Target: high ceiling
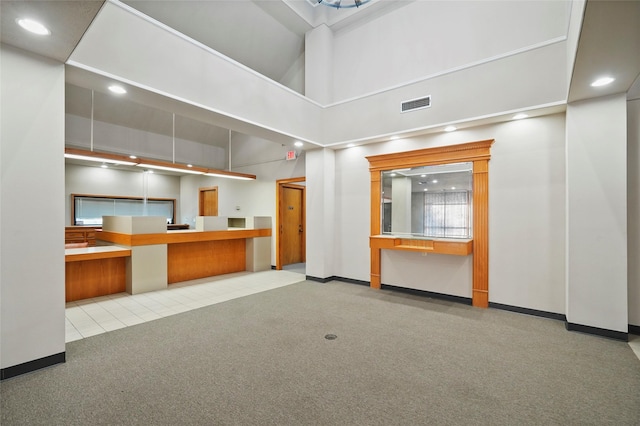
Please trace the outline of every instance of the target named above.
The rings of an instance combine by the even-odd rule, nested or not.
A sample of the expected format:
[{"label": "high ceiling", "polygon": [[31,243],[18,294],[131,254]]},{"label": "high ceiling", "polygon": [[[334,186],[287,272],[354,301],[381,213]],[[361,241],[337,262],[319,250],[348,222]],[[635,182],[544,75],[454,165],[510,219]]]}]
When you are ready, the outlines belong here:
[{"label": "high ceiling", "polygon": [[[326,25],[334,31],[344,31],[397,10],[415,1],[374,0],[358,8],[338,9],[322,6],[311,0],[238,0],[182,1],[124,0],[123,7],[130,7],[220,53],[297,92],[304,92],[304,82],[289,80],[292,67],[304,60],[305,33],[320,25]],[[574,69],[570,77],[568,101],[629,91],[632,96],[640,96],[640,85],[637,81],[640,63],[640,2],[590,1],[585,6],[584,24],[581,29]],[[103,6],[104,1],[13,1],[1,0],[0,5],[0,42],[62,62],[67,60]],[[166,119],[167,111],[176,111],[185,120],[189,120],[189,131],[183,137],[199,142],[225,146],[228,141],[228,128],[210,125],[207,113],[189,105],[178,105],[177,101],[164,99],[140,89],[126,100],[115,101],[98,93],[95,98],[95,118],[118,125],[170,135],[170,121]],[[91,91],[100,77],[68,66],[66,112],[88,118],[91,108]],[[625,70],[611,87],[595,93],[589,85],[589,78],[604,64],[611,69]],[[15,24],[16,18],[26,16],[46,22],[53,36],[45,39],[27,33]],[[255,129],[256,135],[269,137],[268,131],[260,134],[260,129]]]},{"label": "high ceiling", "polygon": [[[341,9],[318,7],[318,3],[308,0],[265,1],[253,0],[176,1],[126,0],[121,3],[142,12],[151,18],[205,45],[275,81],[281,83],[293,65],[304,60],[304,34],[315,26],[324,24],[336,29],[355,24],[360,20],[375,17],[413,1],[375,1],[358,8]],[[80,1],[21,1],[3,0],[0,4],[0,42],[65,63],[100,10],[105,1],[84,0]],[[213,125],[206,111],[195,111],[194,107],[139,91],[129,94],[127,99],[116,99],[96,91],[93,102],[95,107],[94,119],[117,125],[170,136],[172,123],[168,111],[174,111],[183,121],[188,121],[190,126],[182,126],[182,137],[193,141],[227,148],[229,129]],[[67,67],[66,113],[87,118],[91,117],[92,91],[97,87],[106,87],[104,78],[73,67]],[[15,23],[17,19],[26,16],[46,23],[54,36],[45,38],[27,33]],[[298,87],[288,84],[292,89],[301,93],[304,89],[298,81]],[[345,5],[353,0],[344,0]]]},{"label": "high ceiling", "polygon": [[[380,0],[371,2],[359,8],[343,9],[320,7],[315,2],[306,0],[229,0],[187,1],[124,0],[123,3],[276,81],[280,81],[289,66],[304,52],[304,36],[307,31],[322,24],[338,29],[401,7],[415,0],[402,0],[396,1]],[[25,0],[3,0],[0,4],[0,42],[60,61],[65,62],[103,5],[104,0],[39,1]],[[47,23],[54,36],[46,39],[27,33],[15,24],[15,20],[25,16]],[[292,34],[297,39],[291,40]]]}]

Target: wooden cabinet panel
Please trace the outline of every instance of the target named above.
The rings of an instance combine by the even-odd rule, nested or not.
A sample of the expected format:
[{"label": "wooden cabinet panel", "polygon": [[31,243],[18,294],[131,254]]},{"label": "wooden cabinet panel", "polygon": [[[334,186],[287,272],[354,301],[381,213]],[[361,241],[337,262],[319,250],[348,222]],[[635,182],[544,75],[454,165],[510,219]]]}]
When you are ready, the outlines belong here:
[{"label": "wooden cabinet panel", "polygon": [[184,281],[242,271],[246,271],[246,239],[235,239],[233,240],[221,240],[168,244],[168,284]]},{"label": "wooden cabinet panel", "polygon": [[96,297],[111,294],[118,293],[126,291],[126,258],[122,257],[113,258],[99,259],[65,263],[65,280],[66,302]]},{"label": "wooden cabinet panel", "polygon": [[89,246],[96,246],[96,235],[95,228],[91,227],[84,227],[72,226],[65,228],[65,244],[76,243],[80,243],[87,242]]}]

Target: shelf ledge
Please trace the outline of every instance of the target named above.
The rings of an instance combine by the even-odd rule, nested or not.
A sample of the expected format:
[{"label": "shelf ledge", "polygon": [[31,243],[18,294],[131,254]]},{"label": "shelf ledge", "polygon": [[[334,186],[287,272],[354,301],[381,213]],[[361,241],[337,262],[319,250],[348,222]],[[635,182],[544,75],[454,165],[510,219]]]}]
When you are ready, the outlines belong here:
[{"label": "shelf ledge", "polygon": [[370,247],[374,249],[380,249],[399,250],[426,253],[432,253],[454,255],[465,256],[473,253],[473,239],[444,239],[440,238],[434,239],[421,239],[400,238],[390,235],[375,235],[370,237]]}]

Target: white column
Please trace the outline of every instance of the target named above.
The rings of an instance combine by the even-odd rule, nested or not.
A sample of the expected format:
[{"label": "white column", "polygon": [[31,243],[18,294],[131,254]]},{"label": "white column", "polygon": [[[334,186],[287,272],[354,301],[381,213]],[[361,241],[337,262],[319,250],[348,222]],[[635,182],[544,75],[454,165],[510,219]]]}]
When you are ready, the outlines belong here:
[{"label": "white column", "polygon": [[568,104],[566,117],[567,171],[567,281],[566,314],[569,329],[576,329],[580,326],[592,327],[616,332],[627,333],[628,324],[627,283],[627,154],[626,94],[621,94]]},{"label": "white column", "polygon": [[64,64],[8,47],[0,47],[1,62],[0,153],[0,364],[6,378],[10,367],[46,358],[45,365],[64,361],[65,334],[64,184],[64,95],[65,73]]},{"label": "white column", "polygon": [[640,221],[635,218],[640,218],[640,99],[636,99],[627,103],[628,135],[628,162],[629,166],[628,175],[628,264],[628,294],[629,324],[640,327]]},{"label": "white column", "polygon": [[392,233],[405,233],[410,234],[412,230],[411,221],[412,191],[412,183],[410,178],[402,176],[403,177],[394,177],[392,180],[392,204],[391,211],[392,227],[391,229]]},{"label": "white column", "polygon": [[[168,244],[150,244],[130,247],[131,255],[126,264],[126,291],[133,295],[146,292],[166,289],[168,285]],[[103,216],[103,231],[132,235],[167,233],[166,218],[157,216]]]},{"label": "white column", "polygon": [[[246,238],[246,270],[252,272],[271,270],[271,254],[272,238],[270,237],[266,237]],[[269,216],[255,216],[257,217],[247,218],[247,220],[252,219],[252,225],[247,227],[254,229],[272,229],[272,218]]]},{"label": "white column", "polygon": [[323,24],[305,33],[305,96],[318,102],[324,105],[331,103],[333,100],[333,32],[325,25]]},{"label": "white column", "polygon": [[306,183],[307,187],[306,198],[306,275],[316,278],[325,279],[334,275],[335,229],[335,151],[328,149],[311,150],[306,153]]}]

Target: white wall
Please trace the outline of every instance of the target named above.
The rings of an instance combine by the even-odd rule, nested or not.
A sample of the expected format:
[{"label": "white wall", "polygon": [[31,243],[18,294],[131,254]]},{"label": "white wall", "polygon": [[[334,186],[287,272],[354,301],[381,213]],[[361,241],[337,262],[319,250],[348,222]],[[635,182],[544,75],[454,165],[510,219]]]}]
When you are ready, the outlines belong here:
[{"label": "white wall", "polygon": [[318,102],[324,105],[331,103],[333,99],[333,32],[325,25],[320,25],[307,32],[305,36],[305,47],[306,51],[305,60],[305,67],[306,71],[305,80],[305,96]]},{"label": "white wall", "polygon": [[628,298],[629,324],[640,326],[640,222],[637,218],[640,218],[640,98],[627,102],[627,142],[628,146],[627,153],[627,161],[628,179],[627,184],[628,208],[627,215],[628,237]]},{"label": "white wall", "polygon": [[313,277],[323,279],[334,276],[335,250],[338,238],[343,237],[336,233],[336,176],[335,151],[327,149],[309,151],[306,156],[306,180],[307,184],[306,201],[306,274]]},{"label": "white wall", "polygon": [[625,94],[610,96],[572,103],[567,106],[567,178],[567,302],[566,315],[569,323],[622,332],[626,333],[628,328],[627,235],[627,103]]},{"label": "white wall", "polygon": [[[561,105],[566,102],[567,89],[566,66],[566,42],[559,42],[548,46],[493,60],[487,63],[403,85],[397,89],[381,92],[333,105],[324,111],[323,141],[327,143],[342,142],[357,142],[365,137],[389,136],[415,129],[444,128],[447,124],[504,114],[537,106]],[[431,107],[402,113],[401,102],[426,96],[431,95]]]},{"label": "white wall", "polygon": [[256,165],[262,176],[266,172],[269,178],[282,175],[279,173],[273,176],[268,167],[265,169],[261,165],[274,164],[289,170],[294,163],[284,161],[286,157],[287,151],[293,150],[302,154],[299,148],[274,142],[269,140],[240,133],[233,132],[231,139],[231,170],[236,171],[244,171],[248,173],[253,173],[248,171]]},{"label": "white wall", "polygon": [[[566,35],[569,16],[570,2],[515,1],[511,2],[445,1],[416,1],[361,25],[353,25],[335,33],[334,54],[334,100],[342,100],[390,87],[447,70],[466,65],[552,40]],[[444,44],[438,40],[448,40]]]},{"label": "white wall", "polygon": [[[365,156],[490,139],[495,139],[490,164],[489,191],[489,275],[490,301],[556,313],[564,313],[564,240],[565,236],[564,179],[564,149],[565,123],[563,114],[491,125],[452,133],[442,133],[336,151],[336,238],[334,275],[369,282],[369,211],[370,174]],[[383,283],[467,297],[471,297],[471,257],[448,256],[446,260],[438,256],[425,256],[400,252],[382,255]]]},{"label": "white wall", "polygon": [[[139,172],[133,172],[126,170],[118,170],[116,165],[106,169],[70,164],[65,164],[65,226],[71,225],[71,194],[81,194],[115,196],[144,197],[144,175],[141,168]],[[147,197],[156,198],[169,198],[176,199],[176,222],[181,223],[182,216],[180,206],[180,177],[155,173],[147,175]]]},{"label": "white wall", "polygon": [[305,76],[306,72],[305,63],[305,55],[303,52],[296,60],[281,79],[278,81],[283,85],[299,93],[304,94]]},{"label": "white wall", "polygon": [[64,352],[65,348],[64,220],[63,216],[64,176],[64,88],[65,70],[63,64],[1,45],[0,49],[2,78],[1,82],[0,193],[1,214],[0,219],[0,304],[0,367],[5,368]]},{"label": "white wall", "polygon": [[275,222],[275,182],[259,180],[250,181],[192,175],[180,177],[181,203],[181,223],[187,223],[194,227],[195,219],[198,214],[198,200],[199,188],[218,186],[218,215],[234,217],[259,216],[271,216]]}]

